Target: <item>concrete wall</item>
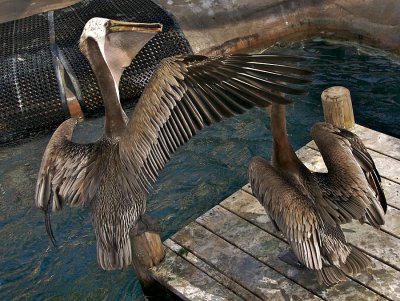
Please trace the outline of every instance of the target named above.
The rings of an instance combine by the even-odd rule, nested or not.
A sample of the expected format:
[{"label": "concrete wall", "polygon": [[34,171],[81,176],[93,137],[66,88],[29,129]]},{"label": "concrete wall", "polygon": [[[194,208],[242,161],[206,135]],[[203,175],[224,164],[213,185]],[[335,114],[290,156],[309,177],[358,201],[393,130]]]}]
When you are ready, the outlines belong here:
[{"label": "concrete wall", "polygon": [[174,15],[192,46],[195,53],[210,54],[228,53],[242,49],[265,44],[271,44],[278,41],[286,41],[318,35],[350,40],[357,40],[379,48],[386,49],[396,53],[400,53],[400,0],[394,0],[254,0],[154,0],[173,15]]},{"label": "concrete wall", "polygon": [[1,23],[30,16],[39,13],[66,7],[75,4],[81,0],[0,0],[0,23]]},{"label": "concrete wall", "polygon": [[[217,54],[226,53],[264,44],[272,44],[278,41],[287,41],[319,35],[363,42],[376,47],[400,53],[400,0],[152,0],[174,15],[183,30],[196,53],[209,54]],[[80,0],[0,0],[0,22],[21,18],[44,11],[56,9],[74,4]]]}]

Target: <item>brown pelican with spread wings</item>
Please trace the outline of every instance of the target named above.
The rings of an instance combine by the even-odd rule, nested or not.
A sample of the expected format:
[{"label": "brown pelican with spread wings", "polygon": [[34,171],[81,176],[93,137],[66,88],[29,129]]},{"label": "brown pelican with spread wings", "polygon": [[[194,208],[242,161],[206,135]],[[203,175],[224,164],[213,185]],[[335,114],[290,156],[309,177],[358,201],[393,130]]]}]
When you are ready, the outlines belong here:
[{"label": "brown pelican with spread wings", "polygon": [[240,114],[255,106],[266,107],[273,103],[289,103],[288,99],[280,95],[281,91],[287,94],[305,94],[298,86],[310,82],[303,77],[311,72],[282,64],[298,60],[292,57],[275,55],[232,55],[224,57],[208,57],[199,55],[181,56],[164,59],[155,71],[138,102],[129,121],[120,104],[118,86],[122,72],[145,43],[163,27],[159,24],[146,24],[122,22],[99,18],[93,18],[85,25],[80,41],[80,48],[88,60],[96,76],[103,98],[105,109],[104,135],[96,143],[78,144],[70,141],[76,123],[74,119],[67,120],[60,125],[51,138],[43,156],[36,188],[36,206],[44,211],[47,231],[54,242],[50,221],[50,210],[60,210],[64,204],[90,207],[97,241],[97,256],[99,265],[106,270],[123,268],[131,264],[131,249],[129,233],[144,224],[151,228],[151,222],[146,216],[146,198],[160,171],[178,148],[204,127],[225,118]]},{"label": "brown pelican with spread wings", "polygon": [[[253,158],[249,167],[249,176],[253,193],[263,206],[276,227],[284,234],[297,260],[308,268],[316,270],[319,283],[329,285],[344,281],[347,274],[354,274],[364,270],[370,265],[370,259],[358,250],[349,246],[339,225],[357,219],[362,222],[367,221],[376,228],[384,224],[384,215],[387,209],[386,200],[380,183],[381,179],[373,161],[366,148],[359,137],[347,130],[338,128],[328,123],[316,123],[311,130],[311,135],[318,147],[328,169],[327,173],[311,172],[297,157],[289,141],[286,126],[285,105],[273,103],[271,109],[271,127],[273,138],[272,164],[260,157]],[[286,259],[293,261],[286,253]]]}]

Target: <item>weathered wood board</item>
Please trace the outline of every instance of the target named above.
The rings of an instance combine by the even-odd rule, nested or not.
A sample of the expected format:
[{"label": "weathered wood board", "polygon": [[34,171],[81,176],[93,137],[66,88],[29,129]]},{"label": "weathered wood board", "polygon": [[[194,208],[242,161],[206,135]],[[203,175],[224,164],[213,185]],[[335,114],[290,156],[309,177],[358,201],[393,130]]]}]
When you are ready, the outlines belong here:
[{"label": "weathered wood board", "polygon": [[363,142],[366,146],[368,148],[394,158],[400,161],[400,139],[369,129],[360,125],[356,125],[352,131],[361,137],[362,137]]},{"label": "weathered wood board", "polygon": [[[166,260],[152,272],[155,278],[185,300],[360,300],[400,300],[400,144],[400,140],[357,125],[354,130],[363,140],[370,152],[383,178],[382,183],[389,206],[385,225],[380,229],[376,229],[367,224],[362,225],[356,221],[342,226],[349,243],[367,254],[374,264],[368,271],[353,277],[349,277],[349,281],[330,287],[322,286],[317,283],[315,274],[309,270],[288,265],[279,259],[279,254],[288,248],[286,241],[275,229],[259,202],[252,196],[250,185],[246,185],[164,242],[168,250]],[[316,171],[326,171],[326,168],[314,142],[311,142],[296,152],[309,169]]]},{"label": "weathered wood board", "polygon": [[181,254],[177,254],[168,248],[164,261],[154,269],[158,281],[173,292],[178,296],[185,300],[208,300],[212,301],[216,300],[220,301],[225,300],[244,300],[209,276],[180,256]]}]

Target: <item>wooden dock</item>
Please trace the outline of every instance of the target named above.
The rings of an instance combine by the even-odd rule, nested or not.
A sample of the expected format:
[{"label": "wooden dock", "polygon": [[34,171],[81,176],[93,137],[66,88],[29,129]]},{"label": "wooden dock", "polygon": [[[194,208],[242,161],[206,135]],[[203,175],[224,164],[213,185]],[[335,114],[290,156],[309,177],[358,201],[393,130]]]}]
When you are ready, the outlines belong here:
[{"label": "wooden dock", "polygon": [[[375,265],[367,271],[355,277],[349,277],[348,281],[331,287],[319,286],[313,272],[287,265],[278,258],[278,254],[287,248],[287,244],[280,234],[275,231],[259,202],[252,196],[250,186],[246,185],[164,242],[167,249],[165,260],[151,272],[159,282],[184,300],[364,300],[400,300],[400,140],[358,125],[352,130],[361,137],[368,148],[382,176],[382,182],[389,206],[386,218],[386,224],[379,230],[367,225],[360,225],[357,221],[342,226],[349,243],[369,255]],[[311,142],[296,152],[308,168],[317,171],[326,170],[315,143]]]}]

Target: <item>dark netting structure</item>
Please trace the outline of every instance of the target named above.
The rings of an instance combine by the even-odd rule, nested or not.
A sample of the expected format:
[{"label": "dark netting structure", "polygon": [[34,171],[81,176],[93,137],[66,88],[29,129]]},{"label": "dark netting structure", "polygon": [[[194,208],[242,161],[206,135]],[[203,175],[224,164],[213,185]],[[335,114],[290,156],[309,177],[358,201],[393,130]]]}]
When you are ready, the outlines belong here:
[{"label": "dark netting structure", "polygon": [[[79,50],[79,39],[85,23],[94,16],[127,21],[146,22],[159,22],[163,24],[163,32],[158,34],[146,44],[122,76],[120,86],[121,100],[133,104],[144,88],[157,64],[165,57],[192,52],[189,44],[171,16],[150,0],[85,0],[70,7],[0,24],[1,45],[0,50],[0,143],[6,143],[21,138],[28,137],[55,127],[64,120],[70,117],[67,105],[67,98],[58,74],[67,74],[83,112],[87,116],[96,112],[102,107],[102,98],[93,73],[86,59]],[[61,64],[63,72],[59,71]]]}]

